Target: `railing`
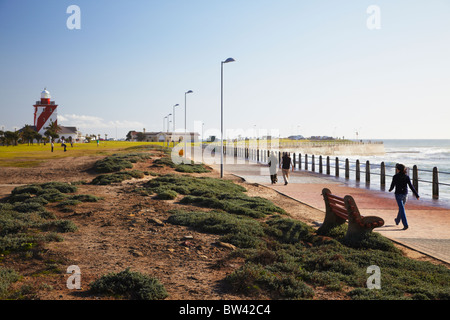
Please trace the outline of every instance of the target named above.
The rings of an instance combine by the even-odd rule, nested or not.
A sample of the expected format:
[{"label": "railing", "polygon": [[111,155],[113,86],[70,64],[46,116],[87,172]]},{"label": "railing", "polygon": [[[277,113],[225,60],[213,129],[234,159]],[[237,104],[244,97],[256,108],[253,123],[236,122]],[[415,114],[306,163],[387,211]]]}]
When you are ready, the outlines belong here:
[{"label": "railing", "polygon": [[[326,173],[327,175],[331,175],[331,170],[334,169],[334,175],[338,178],[341,174],[341,170],[343,170],[345,179],[350,179],[350,172],[354,172],[354,178],[356,182],[360,182],[362,180],[361,176],[364,175],[364,179],[365,183],[370,184],[371,180],[374,175],[379,177],[379,185],[383,190],[386,186],[386,177],[391,177],[395,174],[395,166],[386,165],[384,161],[379,164],[372,164],[368,161],[362,164],[359,160],[352,162],[347,158],[343,161],[336,157],[332,160],[328,155],[325,159],[325,164],[322,156],[319,156],[318,163],[318,172],[323,174],[323,167],[325,167]],[[426,183],[431,185],[431,194],[433,199],[439,199],[439,194],[440,186],[450,187],[450,183],[439,182],[439,175],[448,175],[450,181],[450,172],[440,172],[436,166],[431,170],[419,169],[416,164],[412,168],[412,183],[415,189],[419,192],[419,182]],[[314,155],[309,156],[305,153],[304,158],[304,170],[308,171],[309,163],[311,166],[311,171],[315,172],[317,163]],[[293,158],[294,168],[298,168],[298,170],[302,170],[302,155],[299,153],[297,158],[293,153]],[[419,178],[419,173],[428,173],[432,181]],[[388,169],[391,169],[394,173],[390,175],[386,173]],[[411,171],[407,174],[411,175]]]},{"label": "railing", "polygon": [[[387,165],[383,161],[379,164],[372,164],[368,161],[362,164],[359,160],[352,162],[347,158],[342,161],[338,157],[330,158],[330,156],[325,157],[298,153],[299,154],[291,153],[294,170],[302,170],[321,173],[320,174],[332,175],[332,170],[334,176],[340,177],[343,170],[344,179],[350,179],[351,173],[354,173],[354,179],[356,182],[365,181],[366,184],[370,184],[374,175],[379,177],[379,185],[384,190],[386,186],[386,177],[392,177],[395,173],[395,167]],[[449,178],[444,181],[450,181],[450,172],[440,172],[436,166],[432,170],[420,169],[415,164],[408,173],[411,176],[412,184],[419,193],[419,182],[423,184],[428,184],[431,188],[431,194],[433,199],[439,199],[439,192],[441,187],[450,187],[450,183],[439,181],[439,176],[444,175]],[[244,147],[230,147],[228,151],[224,145],[224,153],[235,157],[261,163],[266,163],[271,151]],[[281,162],[282,151],[273,151]],[[423,174],[430,176],[430,179],[419,178]],[[394,172],[391,174],[386,173],[389,170]]]}]

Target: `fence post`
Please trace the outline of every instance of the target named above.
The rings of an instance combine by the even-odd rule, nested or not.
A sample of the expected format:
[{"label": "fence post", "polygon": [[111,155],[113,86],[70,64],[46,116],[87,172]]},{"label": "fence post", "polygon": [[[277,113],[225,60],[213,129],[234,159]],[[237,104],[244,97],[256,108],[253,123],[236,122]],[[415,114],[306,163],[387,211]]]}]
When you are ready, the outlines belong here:
[{"label": "fence post", "polygon": [[337,156],[335,159],[335,176],[338,177],[339,177],[339,160]]},{"label": "fence post", "polygon": [[319,159],[319,173],[322,174],[323,172],[323,168],[322,157],[320,154]]},{"label": "fence post", "polygon": [[281,168],[281,151],[278,151],[278,158],[279,168]]},{"label": "fence post", "polygon": [[298,166],[299,170],[301,170],[302,162],[301,153],[299,153],[298,156],[298,162],[299,162]]},{"label": "fence post", "polygon": [[385,186],[386,182],[385,177],[386,179],[385,170],[385,163],[383,162],[381,162],[380,173],[380,184],[383,188]]},{"label": "fence post", "polygon": [[356,161],[356,170],[355,177],[356,181],[358,181],[359,183],[360,179],[360,162],[358,158]]},{"label": "fence post", "polygon": [[331,157],[327,156],[326,163],[326,171],[327,175],[330,175],[330,158]]},{"label": "fence post", "polygon": [[349,173],[349,160],[350,159],[346,158],[345,163],[345,178],[348,179],[349,179],[350,174]]},{"label": "fence post", "polygon": [[311,157],[312,171],[315,172],[315,157],[313,154]]},{"label": "fence post", "polygon": [[366,175],[366,183],[370,183],[370,164],[368,160],[366,162],[366,171],[365,169],[366,173],[365,173]]},{"label": "fence post", "polygon": [[293,169],[295,169],[296,165],[296,156],[294,151],[293,156]]},{"label": "fence post", "polygon": [[437,167],[434,167],[433,169],[432,186],[433,199],[438,199],[439,197],[439,186],[438,171]]},{"label": "fence post", "polygon": [[305,154],[305,169],[307,172],[308,168],[308,156],[309,155]]},{"label": "fence post", "polygon": [[413,168],[413,185],[417,192],[419,192],[418,179],[418,170],[417,165],[414,165]]}]

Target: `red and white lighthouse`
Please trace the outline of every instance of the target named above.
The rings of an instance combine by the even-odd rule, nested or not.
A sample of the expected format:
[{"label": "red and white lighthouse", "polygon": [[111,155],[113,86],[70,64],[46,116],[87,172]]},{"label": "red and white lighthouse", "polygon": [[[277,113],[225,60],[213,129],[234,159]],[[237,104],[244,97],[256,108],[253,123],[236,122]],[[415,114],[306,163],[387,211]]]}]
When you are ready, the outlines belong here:
[{"label": "red and white lighthouse", "polygon": [[58,105],[55,104],[55,102],[50,100],[52,95],[48,92],[45,87],[41,94],[41,100],[36,102],[34,106],[35,109],[34,114],[34,124],[37,132],[43,135],[46,130],[45,128],[49,126],[52,122],[57,124],[57,109]]}]

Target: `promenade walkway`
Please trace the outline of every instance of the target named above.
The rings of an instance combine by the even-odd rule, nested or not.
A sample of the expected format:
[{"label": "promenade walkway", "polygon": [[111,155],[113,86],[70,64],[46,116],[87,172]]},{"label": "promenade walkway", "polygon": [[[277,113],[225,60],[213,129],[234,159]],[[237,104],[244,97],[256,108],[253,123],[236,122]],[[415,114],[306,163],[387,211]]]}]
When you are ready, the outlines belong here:
[{"label": "promenade walkway", "polygon": [[[348,194],[353,196],[362,215],[374,215],[382,217],[385,221],[385,225],[375,230],[393,241],[450,264],[450,207],[428,200],[417,200],[411,195],[406,205],[406,213],[409,226],[408,230],[402,230],[402,224],[396,225],[393,219],[397,216],[398,208],[393,193],[380,190],[370,190],[363,181],[359,187],[352,181],[307,171],[291,171],[289,184],[285,186],[280,168],[278,175],[278,181],[277,185],[271,185],[268,166],[251,162],[244,164],[233,164],[225,165],[224,173],[241,177],[250,183],[256,183],[271,188],[276,191],[300,202],[325,212],[325,206],[321,192],[324,187],[328,188],[335,194],[342,197]],[[317,218],[317,225],[323,222],[324,214]],[[214,169],[219,169],[219,165],[213,165]]]}]

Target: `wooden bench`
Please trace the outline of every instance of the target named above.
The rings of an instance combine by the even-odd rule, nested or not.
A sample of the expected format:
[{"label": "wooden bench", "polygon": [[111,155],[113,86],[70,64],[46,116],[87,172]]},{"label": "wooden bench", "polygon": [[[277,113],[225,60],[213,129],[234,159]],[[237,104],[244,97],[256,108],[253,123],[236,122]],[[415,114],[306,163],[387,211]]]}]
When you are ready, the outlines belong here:
[{"label": "wooden bench", "polygon": [[384,225],[384,221],[382,218],[375,216],[361,216],[361,215],[355,201],[352,196],[347,195],[343,198],[332,194],[330,190],[325,187],[322,192],[326,208],[325,217],[323,224],[318,230],[318,234],[326,234],[330,229],[343,224],[348,220],[348,228],[346,238],[352,238],[359,237],[364,234],[370,232],[375,228],[380,227]]}]

